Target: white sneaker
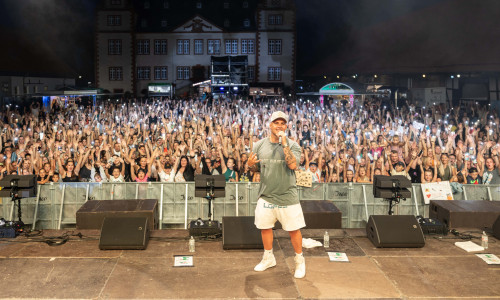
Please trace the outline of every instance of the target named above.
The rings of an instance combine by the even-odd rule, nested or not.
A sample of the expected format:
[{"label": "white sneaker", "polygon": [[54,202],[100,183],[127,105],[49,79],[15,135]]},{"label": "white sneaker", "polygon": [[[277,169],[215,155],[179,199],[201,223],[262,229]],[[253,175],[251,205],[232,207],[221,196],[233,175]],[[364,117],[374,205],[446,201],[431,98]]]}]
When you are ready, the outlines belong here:
[{"label": "white sneaker", "polygon": [[296,255],[294,259],[296,268],[295,267],[295,272],[294,277],[299,279],[305,277],[306,271],[305,259],[304,259],[303,255]]},{"label": "white sneaker", "polygon": [[273,253],[267,253],[265,252],[261,261],[258,265],[255,266],[254,271],[262,272],[269,268],[276,266],[276,261],[274,256]]}]

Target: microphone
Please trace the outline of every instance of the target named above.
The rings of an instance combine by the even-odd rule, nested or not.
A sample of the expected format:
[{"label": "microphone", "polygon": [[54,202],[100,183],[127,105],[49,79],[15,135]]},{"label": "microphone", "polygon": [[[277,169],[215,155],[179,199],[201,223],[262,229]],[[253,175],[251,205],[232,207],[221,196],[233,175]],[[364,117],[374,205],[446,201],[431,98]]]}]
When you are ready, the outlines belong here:
[{"label": "microphone", "polygon": [[282,143],[282,137],[280,134],[279,139],[279,144],[281,147]]}]

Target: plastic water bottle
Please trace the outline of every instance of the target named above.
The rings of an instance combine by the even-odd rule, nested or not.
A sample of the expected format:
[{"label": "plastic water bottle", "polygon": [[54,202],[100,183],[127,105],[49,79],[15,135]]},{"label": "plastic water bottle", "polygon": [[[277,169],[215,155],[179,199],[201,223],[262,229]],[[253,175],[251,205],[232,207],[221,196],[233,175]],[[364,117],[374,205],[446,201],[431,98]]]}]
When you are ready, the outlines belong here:
[{"label": "plastic water bottle", "polygon": [[195,252],[195,240],[192,235],[189,241],[189,252]]},{"label": "plastic water bottle", "polygon": [[328,231],[325,231],[324,238],[324,242],[323,244],[325,248],[329,248],[329,235]]},{"label": "plastic water bottle", "polygon": [[481,238],[481,246],[485,249],[489,248],[488,247],[488,237],[485,232],[484,230]]}]

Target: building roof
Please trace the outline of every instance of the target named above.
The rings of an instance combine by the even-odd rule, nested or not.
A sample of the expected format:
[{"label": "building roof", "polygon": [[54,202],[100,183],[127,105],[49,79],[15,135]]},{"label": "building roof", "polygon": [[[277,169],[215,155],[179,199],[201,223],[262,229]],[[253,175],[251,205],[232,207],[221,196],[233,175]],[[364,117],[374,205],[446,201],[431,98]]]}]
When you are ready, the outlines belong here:
[{"label": "building roof", "polygon": [[[188,21],[197,15],[225,30],[234,32],[255,31],[257,27],[255,14],[258,4],[258,0],[181,0],[151,0],[147,1],[141,0],[134,0],[133,3],[134,10],[137,16],[136,29],[137,32],[169,32]],[[162,20],[167,22],[165,27],[162,26]],[[245,19],[249,21],[248,27],[244,23]],[[145,7],[145,2],[149,2],[149,8]],[[168,8],[164,7],[164,2],[168,2]],[[225,9],[225,3],[229,3],[229,8]],[[243,7],[244,2],[248,3],[248,7]],[[201,4],[201,8],[197,7]]]},{"label": "building roof", "polygon": [[498,28],[498,11],[500,11],[500,1],[491,1],[447,0],[375,25],[352,32],[349,39],[339,53],[326,58],[310,68],[305,74],[311,76],[320,76],[328,74],[357,73],[378,73],[469,72],[500,72],[500,32]]}]

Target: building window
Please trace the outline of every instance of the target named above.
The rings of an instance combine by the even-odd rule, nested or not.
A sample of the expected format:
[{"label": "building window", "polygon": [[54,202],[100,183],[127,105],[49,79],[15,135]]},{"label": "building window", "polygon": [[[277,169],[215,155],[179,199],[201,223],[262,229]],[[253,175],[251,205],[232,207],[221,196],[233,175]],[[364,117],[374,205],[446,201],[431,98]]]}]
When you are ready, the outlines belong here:
[{"label": "building window", "polygon": [[137,54],[140,55],[149,55],[150,53],[150,40],[138,40],[137,43]]},{"label": "building window", "polygon": [[245,19],[243,23],[244,27],[250,27],[250,20],[249,19]]},{"label": "building window", "polygon": [[145,1],[144,4],[144,9],[149,9],[150,7],[150,2],[149,1]]},{"label": "building window", "polygon": [[196,4],[196,8],[199,9],[203,8],[202,7],[202,3],[201,2],[197,2]]},{"label": "building window", "polygon": [[141,27],[145,28],[146,26],[147,28],[147,19],[142,19],[141,22]]},{"label": "building window", "polygon": [[281,79],[281,67],[269,67],[268,70],[268,81],[280,81]]},{"label": "building window", "polygon": [[163,40],[155,40],[154,43],[154,51],[155,55],[166,55],[167,53],[167,40],[165,39]]},{"label": "building window", "polygon": [[230,22],[229,19],[225,19],[224,23],[224,27],[229,27],[230,26]]},{"label": "building window", "polygon": [[228,54],[238,54],[238,40],[234,39],[235,40],[225,40],[225,53]]},{"label": "building window", "polygon": [[281,55],[282,53],[282,40],[280,39],[272,39],[268,40],[268,54],[271,55]]},{"label": "building window", "polygon": [[224,9],[229,9],[230,7],[229,1],[225,1],[224,4]]},{"label": "building window", "polygon": [[167,20],[166,19],[162,19],[161,22],[161,27],[167,27]]},{"label": "building window", "polygon": [[140,80],[149,80],[150,78],[150,67],[137,67],[137,79]]},{"label": "building window", "polygon": [[274,7],[281,7],[282,3],[281,4],[281,0],[271,0],[271,6]]},{"label": "building window", "polygon": [[190,67],[186,66],[181,66],[177,67],[177,79],[180,80],[188,80],[190,77]]},{"label": "building window", "polygon": [[122,67],[109,67],[109,81],[119,81],[123,80],[123,71]]},{"label": "building window", "polygon": [[254,82],[255,80],[255,66],[248,66],[248,81],[250,82]]},{"label": "building window", "polygon": [[121,16],[119,15],[108,15],[107,18],[107,25],[110,26],[121,26]]},{"label": "building window", "polygon": [[190,48],[189,50],[190,45],[189,40],[177,40],[177,54],[180,55],[189,55],[190,53]]},{"label": "building window", "polygon": [[268,25],[283,25],[283,15],[281,14],[273,14],[268,16]]},{"label": "building window", "polygon": [[255,52],[255,43],[253,39],[242,39],[241,42],[241,53],[244,54],[254,54]]},{"label": "building window", "polygon": [[111,55],[121,55],[122,53],[122,40],[120,39],[112,39],[108,40],[108,54]]},{"label": "building window", "polygon": [[220,55],[220,44],[221,44],[220,40],[208,40],[207,43],[207,53],[211,55]]},{"label": "building window", "polygon": [[169,1],[165,0],[164,0],[163,4],[163,8],[165,9],[169,9],[170,8]]},{"label": "building window", "polygon": [[202,55],[203,53],[203,40],[201,39],[198,39],[194,40],[194,54],[197,55]]},{"label": "building window", "polygon": [[166,66],[157,66],[159,67],[155,67],[154,70],[155,80],[167,80],[168,78],[168,67]]},{"label": "building window", "polygon": [[111,0],[111,5],[121,5],[122,3],[122,1],[120,0]]},{"label": "building window", "polygon": [[248,1],[243,1],[243,5],[242,3],[243,8],[248,8],[249,4],[248,6]]}]

